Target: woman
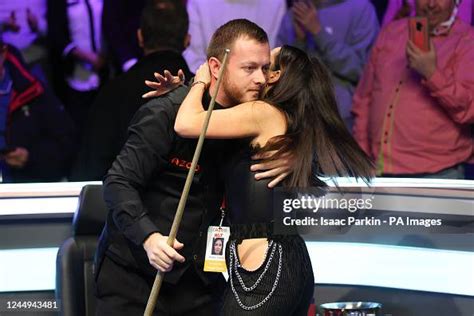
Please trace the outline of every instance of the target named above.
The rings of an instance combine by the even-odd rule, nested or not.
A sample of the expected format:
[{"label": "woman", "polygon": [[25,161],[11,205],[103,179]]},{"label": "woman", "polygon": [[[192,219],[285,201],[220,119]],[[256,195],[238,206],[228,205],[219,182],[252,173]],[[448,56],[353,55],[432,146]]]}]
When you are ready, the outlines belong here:
[{"label": "woman", "polygon": [[[228,250],[229,287],[224,298],[223,315],[305,315],[313,295],[314,279],[309,256],[303,239],[297,235],[277,235],[273,233],[273,196],[265,181],[255,181],[250,168],[251,154],[276,151],[272,159],[289,154],[296,160],[294,171],[285,181],[284,185],[289,188],[326,185],[315,175],[348,175],[367,178],[373,173],[371,163],[349,134],[338,112],[328,73],[318,60],[312,60],[302,51],[289,45],[272,51],[271,59],[272,63],[263,100],[244,103],[231,108],[213,112],[207,132],[207,138],[234,138],[225,166],[227,207],[232,225]],[[203,95],[211,79],[208,65],[204,64],[198,70],[193,84],[177,115],[174,128],[181,137],[197,138],[206,114],[201,103]]]},{"label": "woman", "polygon": [[223,248],[224,238],[214,238],[212,248],[211,254],[214,255],[222,255],[223,253]]}]

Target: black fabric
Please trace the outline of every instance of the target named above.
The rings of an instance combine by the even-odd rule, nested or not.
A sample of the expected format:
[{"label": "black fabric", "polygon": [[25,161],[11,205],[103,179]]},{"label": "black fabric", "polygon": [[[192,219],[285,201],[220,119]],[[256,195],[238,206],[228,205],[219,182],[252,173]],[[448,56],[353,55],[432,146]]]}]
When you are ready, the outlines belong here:
[{"label": "black fabric", "polygon": [[73,151],[73,141],[75,134],[75,129],[71,119],[57,99],[47,87],[42,87],[38,80],[31,75],[27,69],[17,50],[9,45],[5,60],[5,69],[10,72],[13,83],[14,96],[10,101],[6,136],[7,146],[11,148],[20,147],[27,149],[29,154],[27,164],[22,168],[11,168],[8,172],[8,177],[4,177],[3,182],[41,182],[58,181],[67,174],[71,162]]},{"label": "black fabric", "polygon": [[93,52],[97,52],[96,42],[95,37],[96,37],[94,23],[92,8],[90,4],[89,0],[84,0],[85,2],[86,8],[88,15],[89,29],[91,44]]},{"label": "black fabric", "polygon": [[[178,137],[174,131],[174,123],[178,108],[188,91],[187,87],[181,87],[166,96],[150,101],[139,109],[131,123],[127,142],[104,179],[104,194],[107,206],[110,210],[105,229],[102,235],[98,252],[98,259],[106,255],[125,266],[140,270],[152,278],[157,271],[150,265],[142,244],[151,233],[158,232],[168,236],[185,181],[190,163],[195,149],[196,141]],[[165,274],[165,282],[176,283],[188,268],[194,269],[204,281],[210,283],[223,277],[219,274],[202,272],[207,228],[213,219],[219,220],[219,207],[222,195],[222,188],[217,186],[219,179],[214,167],[220,156],[221,141],[206,141],[193,182],[177,238],[185,246],[180,252],[187,260],[183,263],[175,263],[173,270]]]},{"label": "black fabric", "polygon": [[388,1],[386,0],[371,0],[371,2],[374,6],[376,10],[378,19],[380,24],[382,23],[383,19],[384,16],[388,5]]},{"label": "black fabric", "polygon": [[[48,31],[47,35],[48,39],[48,44],[53,50],[56,56],[62,56],[62,54],[67,45],[71,43],[70,29],[68,21],[67,8],[68,5],[66,0],[59,1],[55,0],[47,0],[47,11]],[[61,61],[59,58],[56,62]]]},{"label": "black fabric", "polygon": [[[72,88],[68,86],[65,90],[66,90],[65,100],[65,109],[69,114],[72,119],[77,130],[76,138],[74,141],[75,145],[75,153],[79,152],[82,140],[82,135],[87,125],[88,114],[95,99],[98,93],[99,89],[95,89],[87,91],[79,91]],[[80,181],[75,179],[74,179],[68,178],[72,181]]]},{"label": "black fabric", "polygon": [[231,239],[240,241],[244,239],[261,238],[269,238],[273,237],[273,225],[271,222],[265,223],[260,222],[256,223],[236,224],[232,224],[231,236],[230,237]]},{"label": "black fabric", "polygon": [[[89,4],[87,1],[50,0],[49,0],[47,0],[47,12],[46,16],[48,28],[47,29],[47,42],[48,52],[51,70],[51,77],[54,90],[57,96],[65,103],[68,97],[68,93],[70,93],[69,86],[66,81],[66,76],[72,74],[75,62],[75,58],[70,50],[67,55],[64,55],[65,48],[70,44],[74,44],[70,31],[72,27],[81,27],[90,28],[92,20]],[[84,25],[77,26],[75,25],[70,26],[69,13],[70,6],[83,6],[84,12],[87,12],[84,17]],[[100,70],[98,74],[101,79],[100,82],[103,83],[107,77],[108,68],[105,67]],[[92,42],[93,36],[98,36],[98,34],[90,34]]]},{"label": "black fabric", "polygon": [[103,228],[107,214],[107,209],[103,197],[102,185],[87,185],[82,188],[79,198],[78,208],[75,213],[73,219],[73,235],[77,237],[85,235],[99,236]]},{"label": "black fabric", "polygon": [[105,42],[115,67],[118,73],[122,73],[122,65],[127,61],[133,58],[138,58],[143,54],[138,45],[137,32],[139,25],[141,13],[145,5],[146,0],[136,0],[132,1],[126,0],[104,0],[103,4],[102,27]]},{"label": "black fabric", "polygon": [[[231,224],[231,240],[240,243],[243,239],[260,238],[266,238],[282,246],[282,257],[281,274],[278,285],[269,300],[257,309],[249,311],[242,309],[229,286],[226,292],[222,313],[224,315],[306,315],[314,290],[314,278],[310,260],[304,240],[299,235],[291,235],[285,236],[273,234],[273,190],[267,187],[269,180],[255,181],[254,172],[250,171],[252,150],[247,139],[233,141],[233,146],[226,148],[226,162],[223,169],[225,174],[227,208],[229,212]],[[233,279],[235,288],[243,304],[247,306],[252,306],[262,301],[271,291],[277,274],[279,254],[277,249],[270,266],[261,282],[253,291],[245,292],[234,274]],[[266,261],[255,271],[249,272],[239,267],[244,283],[248,287],[254,284],[262,272],[271,253],[267,253]],[[228,262],[228,269],[233,269]],[[227,259],[230,253],[227,249]]]},{"label": "black fabric", "polygon": [[127,72],[111,81],[103,87],[92,104],[85,129],[85,133],[82,138],[82,144],[79,155],[71,175],[71,181],[101,180],[111,166],[127,139],[127,129],[133,116],[140,106],[149,101],[140,97],[151,89],[144,84],[145,80],[155,81],[153,71],[163,73],[166,68],[175,74],[181,68],[185,73],[186,78],[190,80],[192,76],[183,57],[178,53],[170,51],[162,51],[150,54],[142,58]]},{"label": "black fabric", "polygon": [[[268,189],[268,184],[272,179],[254,180],[255,172],[249,171],[252,163],[251,157],[253,150],[249,145],[249,140],[234,140],[228,149],[230,153],[226,153],[226,160],[224,164],[223,171],[225,175],[227,207],[229,211],[230,220],[233,226],[232,233],[238,233],[237,229],[233,229],[239,227],[243,229],[245,224],[251,224],[260,223],[264,226],[273,220],[273,191]],[[262,232],[261,236],[256,235],[248,236],[247,238],[267,237],[266,232],[262,231],[262,226],[258,230]],[[252,231],[257,232],[254,228]]]},{"label": "black fabric", "polygon": [[[133,268],[121,266],[106,256],[100,268],[97,280],[97,296],[98,300],[96,316],[126,316],[143,315],[144,310],[149,296],[154,279]],[[205,284],[190,268],[182,277],[178,283],[171,285],[167,283],[163,283],[154,313],[154,315],[166,316],[177,315],[202,316],[217,315],[222,303],[222,293],[226,283],[223,278],[211,285]]]},{"label": "black fabric", "polygon": [[55,91],[62,101],[65,102],[67,85],[64,79],[64,74],[68,74],[72,72],[73,66],[73,60],[68,56],[63,56],[63,52],[66,47],[71,41],[67,11],[67,0],[47,0],[47,23],[48,27],[47,32],[47,39],[48,55],[50,60],[49,64],[51,68],[52,82]]},{"label": "black fabric", "polygon": [[99,185],[86,185],[82,190],[80,195],[78,207],[74,216],[73,223],[73,236],[65,241],[61,246],[58,253],[56,267],[56,284],[55,291],[56,297],[61,303],[61,314],[71,316],[88,316],[95,315],[96,300],[94,293],[94,258],[98,241],[98,236],[105,221],[107,211],[102,198],[102,187]]},{"label": "black fabric", "polygon": [[28,161],[24,168],[18,169],[11,169],[10,173],[11,179],[4,179],[9,182],[52,182],[59,181],[67,175],[73,155],[73,141],[75,133],[74,124],[61,105],[53,97],[49,98],[43,95],[11,114],[8,142],[10,147],[23,147],[27,149],[29,153]]},{"label": "black fabric", "polygon": [[[275,290],[269,300],[260,307],[251,311],[244,310],[238,303],[229,284],[225,294],[223,308],[221,314],[227,316],[254,315],[261,315],[302,316],[307,315],[309,306],[313,297],[314,287],[314,278],[311,266],[311,262],[303,239],[299,236],[287,236],[274,241],[282,246],[282,262],[280,278]],[[274,284],[278,269],[279,253],[277,248],[269,267],[260,284],[252,292],[244,292],[235,274],[233,273],[233,282],[240,299],[245,306],[252,306],[262,301],[270,292]],[[259,268],[254,271],[248,271],[240,267],[237,268],[245,285],[248,287],[254,284],[263,271],[270,257],[270,253],[268,253],[266,259]]]}]

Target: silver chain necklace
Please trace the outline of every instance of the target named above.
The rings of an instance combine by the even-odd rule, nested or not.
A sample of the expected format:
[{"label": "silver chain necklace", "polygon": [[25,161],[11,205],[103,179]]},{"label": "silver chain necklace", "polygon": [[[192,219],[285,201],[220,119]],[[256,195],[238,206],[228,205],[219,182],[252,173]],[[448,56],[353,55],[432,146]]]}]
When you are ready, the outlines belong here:
[{"label": "silver chain necklace", "polygon": [[[269,249],[271,248],[270,256],[265,266],[264,270],[261,274],[257,280],[251,287],[246,287],[238,271],[239,264],[237,263],[238,259],[235,245],[235,241],[231,241],[230,250],[230,258],[229,277],[232,291],[240,307],[245,310],[254,310],[262,306],[265,302],[269,300],[276,288],[278,284],[281,273],[282,261],[282,248],[281,244],[274,243],[272,240],[269,244],[266,251],[265,258],[268,253]],[[260,283],[268,269],[275,253],[277,245],[278,247],[279,255],[278,268],[274,283],[271,290],[267,296],[260,302],[254,305],[248,306],[243,304],[234,286],[232,273],[235,273],[240,284],[245,292],[249,292],[255,289],[259,283]]]},{"label": "silver chain necklace", "polygon": [[271,249],[271,251],[269,259],[266,264],[264,270],[260,275],[254,284],[250,287],[246,287],[237,268],[241,266],[237,259],[236,247],[234,245],[233,249],[233,252],[235,260],[234,267],[235,265],[235,270],[234,270],[238,280],[242,287],[242,288],[245,292],[249,292],[255,289],[261,281],[263,277],[267,271],[272,261],[274,254],[277,248],[273,246],[273,241],[270,241],[265,252],[264,258],[265,257],[266,259],[269,249]]}]

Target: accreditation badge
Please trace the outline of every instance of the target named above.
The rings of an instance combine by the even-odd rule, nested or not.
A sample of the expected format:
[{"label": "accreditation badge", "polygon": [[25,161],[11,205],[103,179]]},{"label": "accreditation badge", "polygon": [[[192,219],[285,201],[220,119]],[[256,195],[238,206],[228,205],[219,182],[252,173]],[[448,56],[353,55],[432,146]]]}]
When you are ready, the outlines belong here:
[{"label": "accreditation badge", "polygon": [[204,267],[204,271],[209,272],[226,272],[227,270],[225,258],[225,253],[226,245],[229,239],[230,235],[230,228],[225,226],[210,226],[208,230],[207,237],[205,257]]}]

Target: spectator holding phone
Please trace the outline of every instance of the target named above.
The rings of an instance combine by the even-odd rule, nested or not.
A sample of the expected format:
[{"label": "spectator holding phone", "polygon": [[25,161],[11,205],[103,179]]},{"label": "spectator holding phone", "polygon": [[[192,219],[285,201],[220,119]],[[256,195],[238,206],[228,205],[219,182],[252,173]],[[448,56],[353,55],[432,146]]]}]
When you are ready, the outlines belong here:
[{"label": "spectator holding phone", "polygon": [[[384,26],[393,21],[402,18],[416,15],[415,4],[415,0],[388,0],[387,7],[383,19],[382,25]],[[461,0],[459,3],[458,11],[457,15],[460,19],[469,24],[473,22],[472,18],[474,14],[474,2],[471,0]],[[373,0],[376,1],[381,1],[379,0]]]},{"label": "spectator holding phone", "polygon": [[463,162],[467,161],[472,154],[473,146],[469,124],[474,123],[474,29],[456,17],[458,0],[416,0],[417,15],[427,17],[427,28],[420,27],[420,32],[428,32],[428,51],[424,51],[415,45],[409,38],[409,19],[401,19],[386,26],[379,35],[353,99],[354,135],[359,144],[376,162],[379,176],[398,176],[444,178],[463,178]]},{"label": "spectator holding phone", "polygon": [[53,95],[41,85],[39,81],[29,73],[17,49],[10,45],[5,44],[0,40],[0,182],[40,182],[61,180],[65,176],[71,154],[73,127],[71,120]]}]

